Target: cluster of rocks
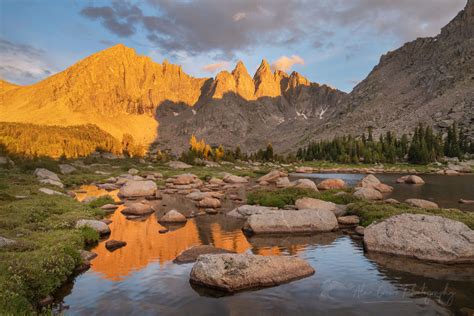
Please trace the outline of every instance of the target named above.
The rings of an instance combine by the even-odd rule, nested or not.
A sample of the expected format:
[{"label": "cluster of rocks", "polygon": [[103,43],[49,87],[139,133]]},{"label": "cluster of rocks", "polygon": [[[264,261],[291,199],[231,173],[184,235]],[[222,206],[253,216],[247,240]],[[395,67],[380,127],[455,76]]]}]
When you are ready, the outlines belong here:
[{"label": "cluster of rocks", "polygon": [[358,183],[353,194],[357,198],[368,200],[382,200],[383,198],[382,193],[388,193],[393,191],[393,187],[386,184],[381,183],[379,179],[373,175],[369,174],[360,181]]},{"label": "cluster of rocks", "polygon": [[296,188],[307,189],[315,191],[318,191],[316,184],[312,181],[308,179],[298,179],[294,181],[290,182],[290,181],[286,172],[278,170],[273,170],[268,173],[257,180],[259,186],[268,186],[272,185],[278,188],[285,188],[292,187]]},{"label": "cluster of rocks", "polygon": [[45,184],[59,187],[60,189],[64,188],[64,184],[61,181],[61,180],[57,174],[47,169],[43,168],[37,168],[34,172],[34,174],[38,179],[41,184]]}]

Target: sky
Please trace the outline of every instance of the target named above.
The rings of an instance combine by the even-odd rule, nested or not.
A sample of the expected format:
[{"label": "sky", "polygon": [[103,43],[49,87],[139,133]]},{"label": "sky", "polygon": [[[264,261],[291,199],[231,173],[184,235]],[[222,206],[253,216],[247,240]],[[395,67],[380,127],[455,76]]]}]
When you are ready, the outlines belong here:
[{"label": "sky", "polygon": [[264,57],[273,68],[288,72],[297,71],[312,81],[331,86],[347,92],[367,76],[383,54],[419,37],[434,36],[465,6],[467,0],[240,0],[145,0],[141,1],[89,0],[0,0],[0,78],[15,83],[25,85],[37,82],[72,65],[82,58],[119,43],[133,48],[140,54],[150,56],[156,63],[165,60],[182,65],[185,72],[196,77],[212,77],[222,70],[232,70],[238,60],[242,60],[252,76]]}]

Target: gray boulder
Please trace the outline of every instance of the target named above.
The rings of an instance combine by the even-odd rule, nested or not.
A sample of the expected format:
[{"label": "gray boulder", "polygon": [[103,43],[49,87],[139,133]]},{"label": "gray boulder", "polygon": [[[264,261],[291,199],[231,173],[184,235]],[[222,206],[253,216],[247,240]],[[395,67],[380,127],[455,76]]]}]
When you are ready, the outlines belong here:
[{"label": "gray boulder", "polygon": [[136,203],[131,203],[127,205],[126,206],[121,212],[122,214],[127,215],[143,216],[146,215],[153,213],[154,211],[150,205],[143,203],[138,202]]},{"label": "gray boulder", "polygon": [[336,204],[317,199],[305,197],[306,198],[301,198],[295,201],[295,204],[296,208],[300,210],[305,209],[328,210],[334,212],[337,208]]},{"label": "gray boulder", "polygon": [[0,248],[11,245],[17,243],[15,242],[17,241],[13,240],[0,236]]},{"label": "gray boulder", "polygon": [[318,191],[316,184],[312,181],[308,179],[299,179],[293,182],[292,182],[290,186],[293,187],[297,188],[313,190],[314,191]]},{"label": "gray boulder", "polygon": [[261,214],[265,213],[278,211],[278,208],[255,205],[243,205],[234,209],[226,214],[228,216],[237,218],[241,218],[243,219],[255,214]]},{"label": "gray boulder", "polygon": [[246,254],[215,254],[213,255],[205,255],[199,256],[191,271],[190,280],[193,283],[227,292],[233,292],[246,289],[274,286],[312,275],[315,271],[307,262],[299,258],[279,256],[265,256]]},{"label": "gray boulder", "polygon": [[412,206],[425,209],[437,209],[439,208],[438,204],[435,203],[427,200],[421,199],[408,199],[404,202]]},{"label": "gray boulder", "polygon": [[110,229],[107,224],[101,221],[97,220],[81,219],[76,222],[76,228],[88,227],[91,228],[96,231],[101,235],[105,235],[110,233]]},{"label": "gray boulder", "polygon": [[287,210],[283,210],[275,212],[252,215],[248,218],[243,228],[246,233],[253,234],[286,234],[291,233],[296,234],[300,233],[304,234],[320,232],[327,232],[335,230],[338,226],[337,218],[332,211],[324,210],[319,210],[308,209],[299,211]]},{"label": "gray boulder", "polygon": [[49,170],[42,168],[38,168],[34,171],[34,175],[39,178],[42,179],[49,179],[54,181],[61,182],[61,181],[57,174]]},{"label": "gray boulder", "polygon": [[61,173],[65,175],[65,174],[69,174],[77,170],[74,166],[67,164],[60,164],[59,167]]},{"label": "gray boulder", "polygon": [[150,196],[154,195],[157,189],[157,186],[155,182],[149,180],[141,181],[129,180],[123,185],[119,191],[119,195],[123,197],[133,197]]},{"label": "gray boulder", "polygon": [[367,250],[368,251],[411,257],[418,259],[446,263],[474,263],[474,231],[461,222],[438,216],[434,216],[419,214],[401,214],[389,218],[379,223],[372,224],[364,229],[364,243]]},{"label": "gray boulder", "polygon": [[361,199],[370,200],[382,200],[383,198],[382,193],[377,190],[367,187],[364,187],[360,188],[353,193],[353,197],[354,196]]}]

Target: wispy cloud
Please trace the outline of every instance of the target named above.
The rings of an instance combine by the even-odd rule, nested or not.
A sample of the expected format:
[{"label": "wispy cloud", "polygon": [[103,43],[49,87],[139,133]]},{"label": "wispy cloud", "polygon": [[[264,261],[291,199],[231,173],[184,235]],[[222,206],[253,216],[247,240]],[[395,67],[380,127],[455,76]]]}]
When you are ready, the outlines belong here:
[{"label": "wispy cloud", "polygon": [[282,56],[275,61],[271,64],[271,68],[274,70],[278,70],[287,71],[291,70],[294,65],[297,64],[304,65],[304,59],[297,55],[293,55],[290,57],[286,56]]},{"label": "wispy cloud", "polygon": [[219,70],[228,69],[230,65],[230,62],[224,61],[218,61],[218,62],[205,65],[200,69],[205,72],[214,73]]},{"label": "wispy cloud", "polygon": [[25,44],[14,43],[4,39],[0,39],[0,77],[8,81],[23,85],[30,84],[49,76],[57,71],[55,67],[49,62],[44,51]]}]

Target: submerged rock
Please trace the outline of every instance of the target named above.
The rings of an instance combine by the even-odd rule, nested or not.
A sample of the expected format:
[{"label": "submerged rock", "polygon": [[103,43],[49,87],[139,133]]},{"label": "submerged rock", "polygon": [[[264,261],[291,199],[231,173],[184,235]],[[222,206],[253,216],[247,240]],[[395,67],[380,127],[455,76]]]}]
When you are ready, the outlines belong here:
[{"label": "submerged rock", "polygon": [[118,194],[123,197],[135,197],[150,196],[154,195],[157,190],[157,186],[155,182],[149,180],[141,181],[129,180],[122,186]]},{"label": "submerged rock", "polygon": [[81,219],[76,222],[76,228],[88,227],[91,228],[96,231],[101,235],[105,235],[110,233],[110,229],[107,224],[101,221],[97,220]]},{"label": "submerged rock", "polygon": [[106,249],[112,252],[127,245],[128,244],[124,241],[116,240],[110,240],[105,243],[105,245]]},{"label": "submerged rock", "polygon": [[196,261],[197,259],[200,255],[209,254],[217,254],[232,253],[236,253],[233,251],[228,250],[221,248],[217,248],[213,246],[207,245],[197,245],[199,246],[194,246],[181,252],[174,260],[173,262],[178,263],[188,263]]},{"label": "submerged rock", "polygon": [[285,210],[280,210],[275,212],[252,215],[248,218],[243,228],[244,232],[251,234],[273,234],[302,233],[304,234],[320,232],[327,232],[336,229],[338,224],[337,219],[333,212],[326,210],[319,210],[308,209],[299,211]]},{"label": "submerged rock", "polygon": [[305,261],[299,258],[279,256],[265,256],[245,254],[218,254],[216,255],[202,255],[198,258],[191,271],[190,280],[193,283],[227,292],[233,292],[246,289],[274,286],[294,280],[306,277],[315,273],[314,269]]},{"label": "submerged rock", "polygon": [[405,256],[419,259],[445,263],[474,263],[474,231],[463,223],[439,216],[433,216],[418,214],[401,214],[389,218],[379,223],[372,224],[365,229],[364,234],[364,243],[367,251],[370,251]]},{"label": "submerged rock", "polygon": [[462,199],[461,200],[460,198],[459,203],[464,204],[474,204],[474,200]]},{"label": "submerged rock", "polygon": [[412,206],[421,208],[426,209],[437,209],[439,208],[438,204],[435,203],[427,200],[421,199],[408,199],[404,202]]}]

